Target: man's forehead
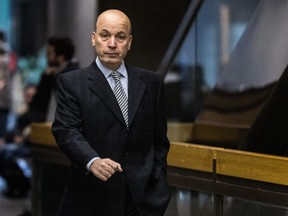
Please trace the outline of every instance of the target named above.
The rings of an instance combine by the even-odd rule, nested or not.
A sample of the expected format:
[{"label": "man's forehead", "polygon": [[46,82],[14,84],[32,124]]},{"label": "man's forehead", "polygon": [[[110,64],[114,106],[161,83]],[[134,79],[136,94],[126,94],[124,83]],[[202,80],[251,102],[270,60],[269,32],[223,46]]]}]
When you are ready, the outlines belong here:
[{"label": "man's forehead", "polygon": [[96,29],[98,32],[105,31],[111,32],[112,31],[120,32],[129,33],[129,27],[127,23],[98,23],[100,24],[96,25]]},{"label": "man's forehead", "polygon": [[113,30],[124,31],[128,30],[128,25],[124,23],[120,24],[122,23],[117,24],[113,23],[114,24],[104,23],[102,24],[100,24],[96,26],[99,30],[99,31],[104,30],[108,30],[106,31]]},{"label": "man's forehead", "polygon": [[130,31],[131,27],[130,21],[129,19],[124,13],[116,11],[117,12],[109,11],[110,12],[105,12],[99,15],[99,16],[96,23],[96,30],[97,28],[100,32],[102,28],[110,29],[121,29],[121,28],[126,31]]}]

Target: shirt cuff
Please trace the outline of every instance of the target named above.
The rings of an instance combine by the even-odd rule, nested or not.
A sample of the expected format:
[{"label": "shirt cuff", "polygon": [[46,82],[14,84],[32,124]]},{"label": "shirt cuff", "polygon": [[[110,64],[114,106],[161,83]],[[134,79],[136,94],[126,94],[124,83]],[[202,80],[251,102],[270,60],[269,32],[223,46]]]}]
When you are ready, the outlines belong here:
[{"label": "shirt cuff", "polygon": [[95,157],[93,158],[87,163],[86,168],[88,171],[92,171],[90,169],[91,164],[97,159],[100,159],[100,157]]}]

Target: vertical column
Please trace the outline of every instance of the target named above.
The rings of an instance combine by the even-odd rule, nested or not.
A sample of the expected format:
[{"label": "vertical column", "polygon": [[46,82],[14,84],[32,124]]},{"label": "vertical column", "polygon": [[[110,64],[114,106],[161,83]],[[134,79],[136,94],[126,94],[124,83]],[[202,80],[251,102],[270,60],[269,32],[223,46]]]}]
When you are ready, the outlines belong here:
[{"label": "vertical column", "polygon": [[60,0],[49,0],[48,3],[48,36],[68,36],[72,38],[74,42],[76,47],[76,51],[75,56],[80,62],[81,67],[87,66],[95,57],[94,51],[91,45],[91,33],[95,28],[95,20],[97,12],[97,0]]}]

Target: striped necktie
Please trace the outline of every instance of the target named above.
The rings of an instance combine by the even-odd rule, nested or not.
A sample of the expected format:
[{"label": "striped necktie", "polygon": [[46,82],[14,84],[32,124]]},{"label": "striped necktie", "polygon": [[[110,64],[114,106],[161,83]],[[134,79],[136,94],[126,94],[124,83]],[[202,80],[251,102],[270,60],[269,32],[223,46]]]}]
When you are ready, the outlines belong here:
[{"label": "striped necktie", "polygon": [[126,95],[123,89],[121,84],[120,79],[121,74],[119,72],[115,71],[114,70],[111,74],[115,82],[115,86],[113,91],[118,103],[123,116],[125,122],[128,129],[128,100]]}]

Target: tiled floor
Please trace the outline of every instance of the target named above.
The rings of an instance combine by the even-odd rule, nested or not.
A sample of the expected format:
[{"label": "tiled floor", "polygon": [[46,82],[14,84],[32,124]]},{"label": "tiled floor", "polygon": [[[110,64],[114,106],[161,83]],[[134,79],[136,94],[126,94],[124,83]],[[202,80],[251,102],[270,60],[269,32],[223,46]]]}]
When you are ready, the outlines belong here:
[{"label": "tiled floor", "polygon": [[30,208],[30,197],[15,199],[8,199],[5,197],[2,194],[6,187],[5,181],[0,177],[0,216],[18,216],[22,214],[25,210],[29,210]]}]

